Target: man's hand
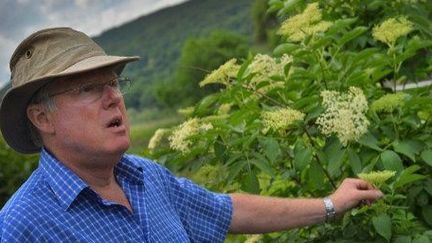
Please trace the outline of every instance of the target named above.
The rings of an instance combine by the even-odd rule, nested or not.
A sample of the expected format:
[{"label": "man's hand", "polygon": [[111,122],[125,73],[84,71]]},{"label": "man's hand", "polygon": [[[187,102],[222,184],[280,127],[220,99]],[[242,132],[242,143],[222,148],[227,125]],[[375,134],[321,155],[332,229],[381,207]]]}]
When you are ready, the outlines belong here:
[{"label": "man's hand", "polygon": [[375,201],[384,195],[382,192],[363,180],[359,179],[347,178],[349,179],[345,179],[339,187],[330,197],[333,203],[337,214],[339,215],[344,213],[348,210],[353,208],[357,206],[363,202],[369,204]]}]

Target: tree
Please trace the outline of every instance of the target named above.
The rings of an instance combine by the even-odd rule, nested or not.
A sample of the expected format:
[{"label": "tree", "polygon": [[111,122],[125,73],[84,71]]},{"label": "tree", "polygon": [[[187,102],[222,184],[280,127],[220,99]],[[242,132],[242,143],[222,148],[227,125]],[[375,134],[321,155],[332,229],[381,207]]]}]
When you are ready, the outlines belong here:
[{"label": "tree", "polygon": [[212,70],[216,68],[231,58],[245,58],[248,52],[248,42],[246,37],[232,32],[219,30],[212,33],[207,37],[201,38],[191,38],[186,41],[182,49],[181,57],[179,58],[173,79],[170,79],[160,83],[156,88],[157,97],[162,104],[171,107],[183,106],[192,104],[210,93],[214,92],[221,87],[216,85],[207,87],[203,89],[198,86],[198,83]]}]

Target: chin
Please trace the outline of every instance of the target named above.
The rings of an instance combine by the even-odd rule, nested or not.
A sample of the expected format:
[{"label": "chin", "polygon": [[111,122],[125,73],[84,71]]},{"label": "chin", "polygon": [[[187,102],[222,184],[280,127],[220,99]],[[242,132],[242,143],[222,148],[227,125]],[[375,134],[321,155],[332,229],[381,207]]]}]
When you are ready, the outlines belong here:
[{"label": "chin", "polygon": [[124,153],[128,150],[130,146],[130,142],[126,142],[128,143],[120,144],[121,145],[117,146],[116,151],[117,151],[123,154]]}]

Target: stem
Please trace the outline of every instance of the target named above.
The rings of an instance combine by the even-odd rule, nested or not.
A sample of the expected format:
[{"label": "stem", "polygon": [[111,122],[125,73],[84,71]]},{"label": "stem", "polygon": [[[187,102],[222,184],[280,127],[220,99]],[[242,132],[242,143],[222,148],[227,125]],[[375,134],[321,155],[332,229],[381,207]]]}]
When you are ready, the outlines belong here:
[{"label": "stem", "polygon": [[[324,167],[319,157],[316,153],[314,153],[314,157],[315,157],[317,162],[321,168],[324,172],[327,178],[331,184],[334,190],[335,189],[337,188],[335,183],[328,172]],[[306,127],[305,125],[304,130],[312,146],[313,147],[318,150],[316,146],[315,147],[314,142]]]},{"label": "stem", "polygon": [[274,104],[280,106],[280,107],[284,107],[285,105],[278,101],[257,90],[255,90],[251,88],[246,85],[242,85],[242,87],[249,91],[250,91],[263,97],[267,99]]},{"label": "stem", "polygon": [[392,120],[394,132],[395,132],[396,140],[400,139],[399,138],[399,134],[396,123],[395,122],[395,118],[392,112],[391,114]]},{"label": "stem", "polygon": [[325,63],[325,59],[324,61],[322,53],[323,52],[319,51],[318,55],[316,55],[318,63],[319,63],[321,69],[322,75],[323,80],[322,80],[324,83],[325,89],[328,89],[328,86],[326,80],[325,68],[324,69],[323,63]]}]

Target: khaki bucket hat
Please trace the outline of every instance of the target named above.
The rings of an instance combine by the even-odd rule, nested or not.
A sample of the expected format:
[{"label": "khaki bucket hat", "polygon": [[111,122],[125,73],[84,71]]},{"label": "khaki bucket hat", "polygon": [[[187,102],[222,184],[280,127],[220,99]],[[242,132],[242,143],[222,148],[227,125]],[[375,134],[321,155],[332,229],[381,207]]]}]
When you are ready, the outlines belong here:
[{"label": "khaki bucket hat", "polygon": [[105,67],[111,66],[115,67],[118,74],[122,72],[123,68],[127,63],[139,60],[138,56],[127,57],[123,56],[108,56],[103,49],[84,33],[68,28],[56,28],[44,29],[34,33],[19,44],[12,56],[10,61],[11,79],[12,87],[7,91],[2,100],[0,108],[0,128],[6,142],[14,149],[19,152],[27,154],[39,152],[40,148],[33,143],[31,139],[30,132],[27,126],[27,119],[26,112],[27,106],[35,92],[48,83],[58,78],[81,73]]}]

